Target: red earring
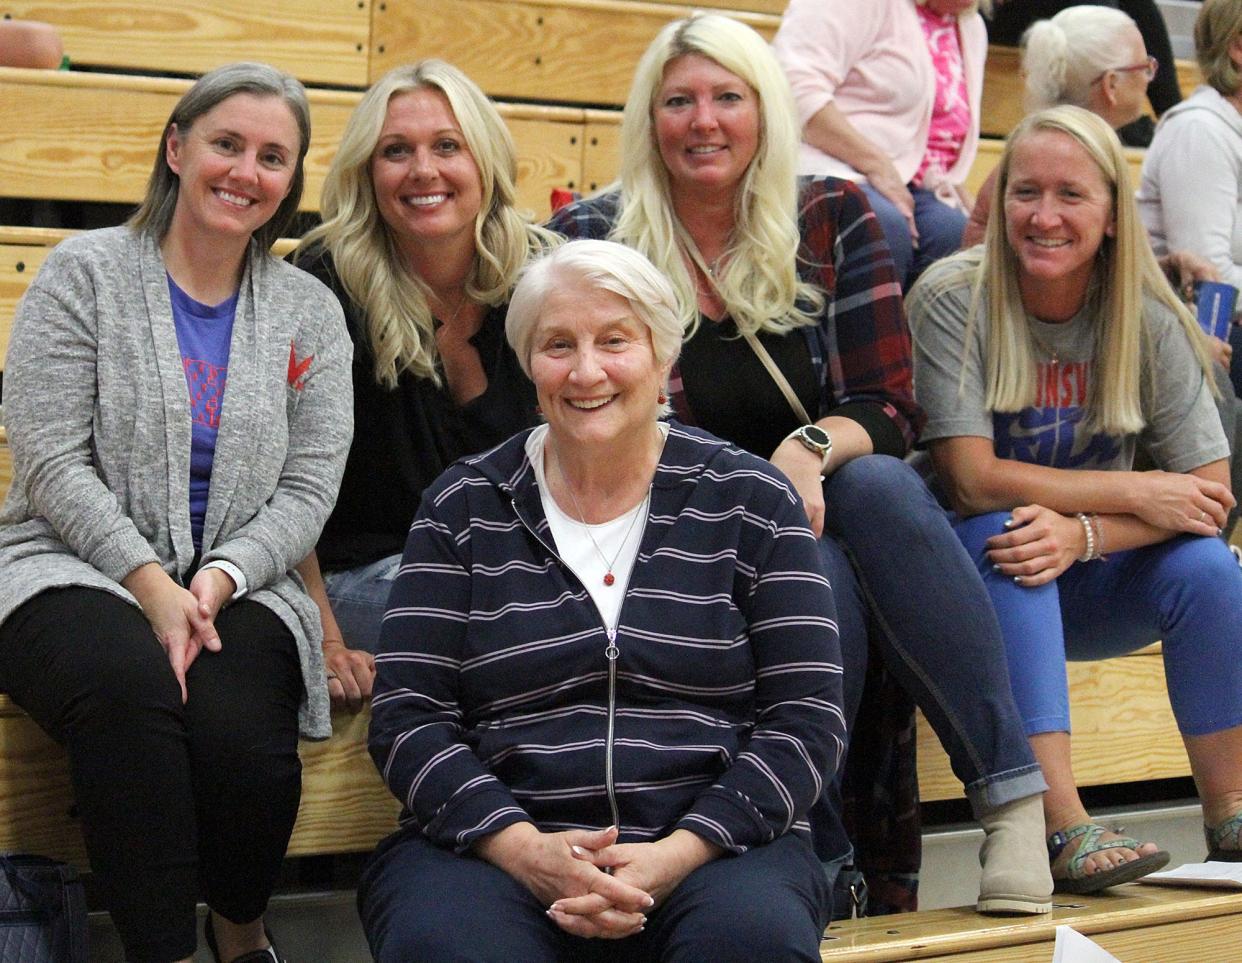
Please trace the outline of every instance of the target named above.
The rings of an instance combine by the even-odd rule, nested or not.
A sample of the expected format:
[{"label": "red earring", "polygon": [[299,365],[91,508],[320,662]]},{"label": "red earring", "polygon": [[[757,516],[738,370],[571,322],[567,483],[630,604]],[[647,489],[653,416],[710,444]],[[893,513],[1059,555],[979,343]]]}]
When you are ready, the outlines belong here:
[{"label": "red earring", "polygon": [[668,400],[667,396],[662,392],[658,396],[658,404],[662,405],[666,404]]}]

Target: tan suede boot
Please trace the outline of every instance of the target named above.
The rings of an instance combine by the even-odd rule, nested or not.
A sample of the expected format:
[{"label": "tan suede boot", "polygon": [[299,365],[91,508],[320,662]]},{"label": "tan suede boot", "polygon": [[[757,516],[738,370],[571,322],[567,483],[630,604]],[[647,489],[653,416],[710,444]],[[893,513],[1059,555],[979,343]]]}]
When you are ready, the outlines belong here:
[{"label": "tan suede boot", "polygon": [[979,855],[982,871],[977,912],[989,914],[1035,914],[1051,912],[1053,885],[1046,846],[1041,792],[1012,802],[979,819],[986,834]]}]

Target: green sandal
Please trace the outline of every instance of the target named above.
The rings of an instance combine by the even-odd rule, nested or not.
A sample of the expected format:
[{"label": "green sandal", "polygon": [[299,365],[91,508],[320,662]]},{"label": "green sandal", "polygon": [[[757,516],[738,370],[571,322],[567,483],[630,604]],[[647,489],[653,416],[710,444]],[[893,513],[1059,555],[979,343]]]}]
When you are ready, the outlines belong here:
[{"label": "green sandal", "polygon": [[1137,850],[1141,843],[1133,838],[1123,836],[1115,840],[1101,842],[1098,837],[1113,830],[1098,824],[1089,822],[1074,827],[1064,832],[1053,833],[1047,840],[1050,863],[1055,861],[1069,843],[1082,836],[1082,841],[1068,863],[1064,877],[1053,875],[1054,891],[1080,895],[1094,893],[1107,888],[1136,880],[1165,866],[1170,861],[1170,854],[1163,850],[1122,863],[1110,869],[1088,874],[1085,869],[1085,861],[1092,855],[1112,848],[1128,848]]},{"label": "green sandal", "polygon": [[1215,827],[1204,826],[1204,833],[1208,851],[1207,861],[1242,862],[1242,810]]}]

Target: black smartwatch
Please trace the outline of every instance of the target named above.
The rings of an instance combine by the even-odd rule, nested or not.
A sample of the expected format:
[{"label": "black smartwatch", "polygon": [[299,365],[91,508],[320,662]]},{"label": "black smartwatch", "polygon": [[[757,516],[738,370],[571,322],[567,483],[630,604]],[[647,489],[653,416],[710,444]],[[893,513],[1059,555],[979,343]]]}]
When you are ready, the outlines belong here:
[{"label": "black smartwatch", "polygon": [[821,457],[821,474],[826,471],[831,457],[833,443],[830,435],[822,428],[814,424],[802,426],[789,434],[786,439],[794,438],[810,451]]}]

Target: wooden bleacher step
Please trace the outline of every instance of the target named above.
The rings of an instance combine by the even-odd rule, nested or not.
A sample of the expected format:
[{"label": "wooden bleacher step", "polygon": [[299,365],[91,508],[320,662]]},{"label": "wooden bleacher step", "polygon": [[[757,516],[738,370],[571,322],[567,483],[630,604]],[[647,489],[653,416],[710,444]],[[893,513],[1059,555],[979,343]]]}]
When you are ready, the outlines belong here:
[{"label": "wooden bleacher step", "polygon": [[1065,924],[1086,935],[1124,963],[1228,963],[1242,959],[1242,893],[1202,888],[1153,886],[1135,883],[1113,889],[1109,895],[1070,898],[1057,895],[1052,913],[1038,917],[984,917],[967,907],[846,921],[830,925],[821,944],[821,963],[882,963],[886,961],[917,960],[950,963],[1045,963],[1051,961],[1056,926]]}]

